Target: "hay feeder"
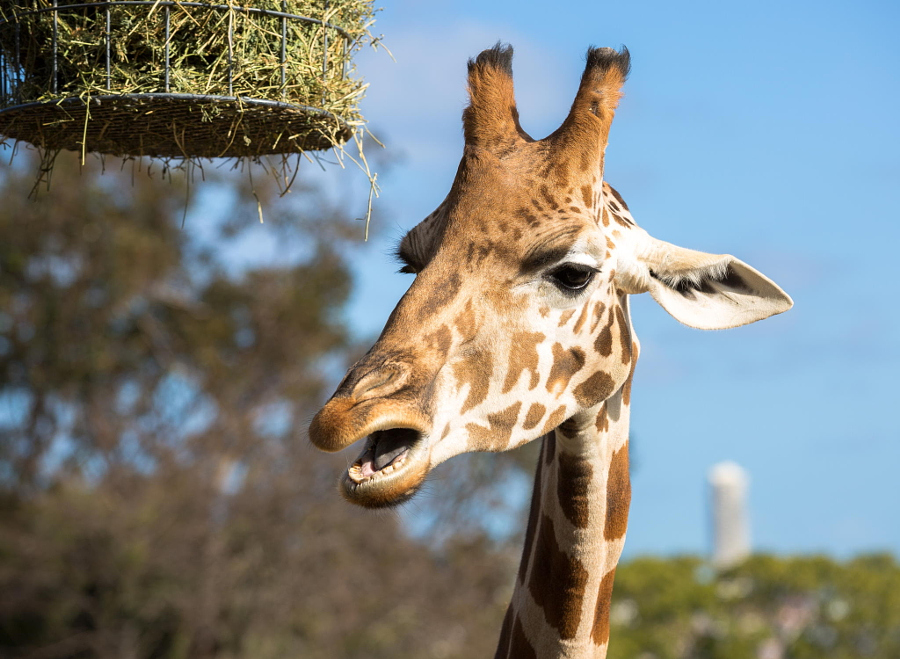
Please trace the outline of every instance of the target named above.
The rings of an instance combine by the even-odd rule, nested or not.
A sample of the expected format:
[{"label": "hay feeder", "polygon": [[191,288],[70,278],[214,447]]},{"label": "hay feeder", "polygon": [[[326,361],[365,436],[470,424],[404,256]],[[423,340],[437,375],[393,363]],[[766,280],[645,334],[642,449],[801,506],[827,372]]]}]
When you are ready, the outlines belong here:
[{"label": "hay feeder", "polygon": [[346,141],[362,120],[356,107],[365,85],[352,75],[351,55],[369,35],[373,12],[370,0],[258,0],[218,4],[172,0],[115,0],[72,3],[65,0],[0,0],[0,134],[52,151],[64,149],[113,155],[184,159],[223,157],[245,158],[326,149]]}]

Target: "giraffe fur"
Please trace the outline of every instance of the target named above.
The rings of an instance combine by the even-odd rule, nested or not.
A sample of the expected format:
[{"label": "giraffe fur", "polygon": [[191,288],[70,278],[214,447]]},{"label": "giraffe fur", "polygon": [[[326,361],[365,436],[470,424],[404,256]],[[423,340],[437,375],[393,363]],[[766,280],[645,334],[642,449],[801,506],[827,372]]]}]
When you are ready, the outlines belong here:
[{"label": "giraffe fur", "polygon": [[637,225],[621,195],[604,180],[604,158],[608,134],[630,66],[628,50],[589,49],[584,74],[566,120],[549,137],[535,141],[521,127],[513,89],[512,48],[498,44],[469,62],[469,105],[463,113],[465,144],[457,172],[446,199],[399,242],[398,256],[415,279],[395,308],[376,344],[350,369],[332,397],[310,423],[310,440],[320,449],[334,452],[360,442],[363,450],[340,479],[341,494],[352,503],[373,508],[396,505],[413,496],[435,466],[463,452],[504,452],[531,441],[542,441],[522,559],[498,645],[496,659],[605,657],[609,641],[609,614],[615,571],[625,539],[631,491],[628,469],[628,430],[632,382],[640,347],[629,314],[629,296],[647,292],[678,321],[701,329],[721,329],[747,324],[787,310],[793,302],[774,282],[733,256],[699,253],[653,238]]}]

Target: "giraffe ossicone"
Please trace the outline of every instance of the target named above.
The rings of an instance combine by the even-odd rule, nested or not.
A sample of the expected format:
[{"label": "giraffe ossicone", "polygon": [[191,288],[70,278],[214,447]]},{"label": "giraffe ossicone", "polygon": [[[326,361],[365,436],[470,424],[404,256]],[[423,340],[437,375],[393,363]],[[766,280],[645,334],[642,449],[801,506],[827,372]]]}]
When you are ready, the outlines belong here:
[{"label": "giraffe ossicone", "polygon": [[444,202],[401,240],[397,254],[416,278],[393,312],[376,344],[353,366],[310,426],[310,440],[321,450],[336,451],[363,441],[362,452],[340,480],[342,494],[351,502],[368,507],[392,506],[411,497],[434,467],[457,454],[480,451],[502,452],[543,437],[524,549],[513,597],[503,626],[497,657],[605,657],[609,633],[609,607],[615,569],[624,541],[630,495],[628,468],[628,416],[632,376],[639,348],[629,316],[628,296],[647,292],[678,321],[702,329],[723,329],[750,323],[790,309],[793,301],[774,282],[734,257],[692,251],[652,238],[635,223],[621,196],[603,180],[604,156],[609,130],[630,65],[628,50],[589,49],[586,67],[569,114],[557,131],[536,141],[520,127],[513,91],[511,47],[498,45],[469,61],[469,105],[463,115],[465,146],[456,177]]}]

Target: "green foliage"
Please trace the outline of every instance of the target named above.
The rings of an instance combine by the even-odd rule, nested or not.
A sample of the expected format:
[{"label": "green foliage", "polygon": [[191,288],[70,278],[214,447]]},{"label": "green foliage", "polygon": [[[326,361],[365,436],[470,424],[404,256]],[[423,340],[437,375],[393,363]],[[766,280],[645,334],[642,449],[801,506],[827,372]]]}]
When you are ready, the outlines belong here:
[{"label": "green foliage", "polygon": [[617,571],[612,612],[612,637],[609,659],[810,659],[824,657],[843,659],[866,657],[889,659],[900,656],[900,566],[891,555],[864,556],[842,563],[823,556],[787,557],[756,555],[739,567],[717,575],[697,557],[682,557],[670,559],[640,558],[621,565]]},{"label": "green foliage", "polygon": [[[491,548],[481,536],[449,537],[439,553],[406,537],[396,516],[368,514],[341,501],[334,484],[345,458],[317,453],[308,444],[305,426],[353,349],[340,318],[351,285],[345,236],[360,229],[312,188],[294,202],[279,200],[265,181],[255,189],[267,209],[266,225],[256,223],[256,199],[229,178],[210,184],[227,212],[222,221],[180,229],[183,200],[171,196],[179,188],[147,177],[88,170],[80,176],[72,160],[58,162],[52,191],[35,202],[25,199],[31,181],[10,171],[0,186],[0,398],[0,656],[76,658],[369,658],[464,657],[490,654],[507,600],[515,558]],[[253,231],[276,238],[285,261],[230,273],[217,254],[238,251]]]}]

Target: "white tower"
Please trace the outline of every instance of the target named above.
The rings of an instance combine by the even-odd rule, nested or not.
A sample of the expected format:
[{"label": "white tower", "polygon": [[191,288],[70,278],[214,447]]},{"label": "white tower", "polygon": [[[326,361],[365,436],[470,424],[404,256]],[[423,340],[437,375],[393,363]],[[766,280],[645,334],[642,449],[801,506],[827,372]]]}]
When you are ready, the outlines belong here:
[{"label": "white tower", "polygon": [[737,565],[750,555],[750,537],[746,498],[749,479],[745,470],[734,462],[726,461],[715,465],[709,470],[708,478],[712,492],[713,546],[712,562],[716,568],[725,569]]}]

